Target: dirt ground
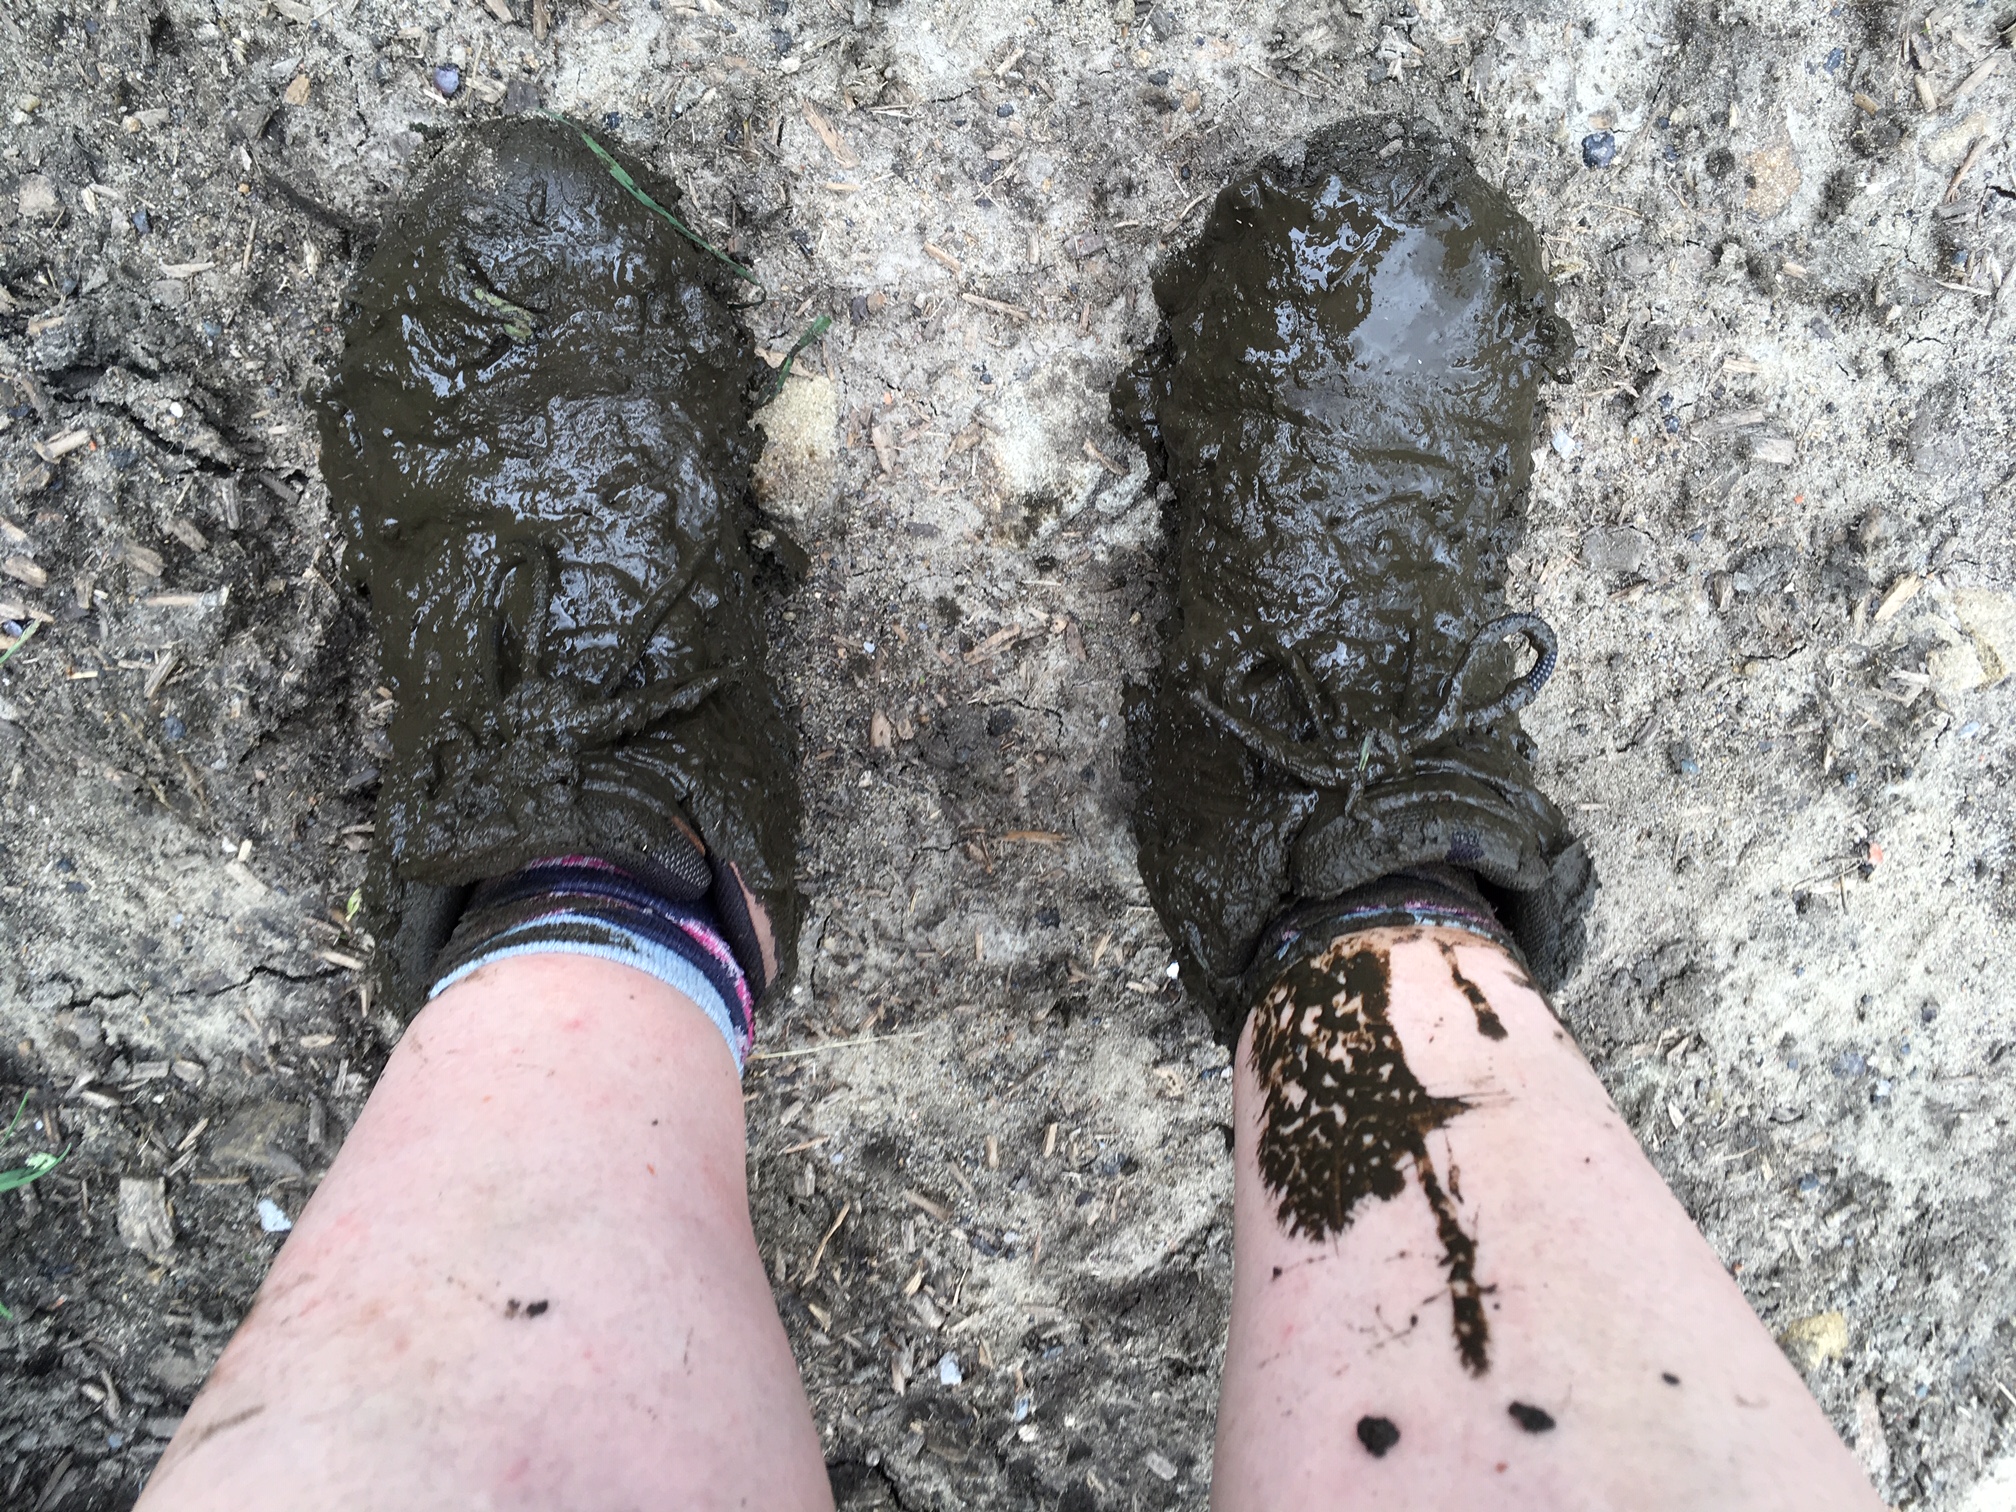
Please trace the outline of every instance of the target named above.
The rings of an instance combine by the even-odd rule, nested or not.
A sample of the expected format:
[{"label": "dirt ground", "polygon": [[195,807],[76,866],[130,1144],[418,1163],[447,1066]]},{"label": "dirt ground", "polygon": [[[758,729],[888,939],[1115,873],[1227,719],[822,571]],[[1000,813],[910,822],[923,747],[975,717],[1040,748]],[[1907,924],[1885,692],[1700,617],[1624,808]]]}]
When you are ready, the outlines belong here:
[{"label": "dirt ground", "polygon": [[1563,668],[1530,717],[1547,787],[1583,828],[1600,874],[1588,954],[1557,1004],[1647,1147],[1895,1505],[1984,1512],[2016,1506],[2016,1054],[2006,968],[2016,907],[2016,680],[2016,415],[2012,21],[2007,5],[1638,0],[1517,5],[863,0],[13,1],[0,14],[0,628],[19,641],[0,679],[0,1118],[28,1095],[0,1165],[67,1150],[58,1170],[0,1200],[0,1506],[46,1512],[127,1506],[282,1240],[261,1225],[300,1211],[397,1032],[360,1002],[353,920],[386,720],[364,622],[341,582],[309,406],[336,352],[340,293],[425,141],[502,108],[564,109],[683,180],[698,227],[753,264],[772,291],[753,333],[778,354],[821,312],[834,317],[767,418],[775,667],[804,713],[803,972],[764,1026],[748,1084],[755,1218],[844,1507],[1118,1509],[1203,1505],[1230,1269],[1227,1058],[1180,995],[1133,864],[1119,710],[1164,607],[1161,517],[1143,462],[1107,423],[1106,388],[1153,328],[1152,270],[1244,160],[1342,114],[1425,119],[1466,143],[1537,224],[1580,349],[1571,382],[1549,389],[1530,523],[1510,593],[1559,627]]}]

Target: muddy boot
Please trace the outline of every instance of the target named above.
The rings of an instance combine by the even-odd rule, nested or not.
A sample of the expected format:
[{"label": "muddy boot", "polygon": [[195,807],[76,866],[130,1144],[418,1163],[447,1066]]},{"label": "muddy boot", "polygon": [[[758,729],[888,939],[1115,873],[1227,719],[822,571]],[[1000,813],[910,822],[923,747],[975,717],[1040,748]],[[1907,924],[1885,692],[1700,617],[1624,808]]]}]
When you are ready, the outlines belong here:
[{"label": "muddy boot", "polygon": [[[765,641],[744,540],[757,363],[714,260],[623,186],[571,125],[532,117],[487,123],[457,137],[415,179],[349,294],[345,357],[322,410],[322,466],[347,533],[344,569],[368,598],[394,707],[367,890],[380,999],[403,1019],[417,1009],[472,887],[549,857],[582,856],[613,863],[667,897],[708,901],[754,990],[789,974],[797,924],[792,852],[799,808],[791,734],[764,662]],[[783,962],[768,975],[736,874],[766,909]],[[641,190],[676,215],[678,192],[635,163],[624,165]]]},{"label": "muddy boot", "polygon": [[1142,873],[1195,994],[1230,1039],[1250,998],[1242,984],[1268,924],[1412,868],[1447,867],[1417,885],[1462,898],[1473,877],[1498,906],[1542,980],[1560,975],[1576,952],[1588,864],[1557,809],[1533,787],[1530,746],[1515,717],[1555,666],[1555,636],[1537,616],[1505,614],[1500,582],[1529,481],[1537,385],[1569,354],[1567,327],[1550,312],[1533,229],[1457,150],[1420,132],[1391,139],[1378,121],[1343,124],[1259,165],[1223,190],[1197,243],[1168,262],[1155,287],[1166,322],[1155,344],[1115,388],[1114,411],[1173,490],[1175,591],[1159,679],[1129,709],[1130,741],[1142,767],[1135,827]]}]

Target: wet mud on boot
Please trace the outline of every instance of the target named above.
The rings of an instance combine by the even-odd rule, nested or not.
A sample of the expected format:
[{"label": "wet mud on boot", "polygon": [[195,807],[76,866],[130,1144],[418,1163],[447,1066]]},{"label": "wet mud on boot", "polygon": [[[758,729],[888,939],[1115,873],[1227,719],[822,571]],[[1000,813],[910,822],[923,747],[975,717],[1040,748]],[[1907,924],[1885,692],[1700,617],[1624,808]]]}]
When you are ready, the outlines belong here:
[{"label": "wet mud on boot", "polygon": [[1143,876],[1192,986],[1229,1040],[1251,1001],[1247,972],[1268,923],[1410,867],[1447,864],[1476,875],[1545,984],[1563,974],[1579,950],[1581,907],[1592,884],[1585,852],[1532,780],[1530,744],[1515,716],[1554,669],[1556,638],[1543,620],[1503,609],[1504,558],[1521,530],[1539,383],[1566,363],[1570,333],[1550,307],[1533,229],[1460,151],[1419,127],[1395,138],[1381,121],[1348,121],[1266,160],[1223,189],[1196,243],[1171,258],[1155,283],[1164,323],[1155,343],[1114,389],[1114,412],[1171,488],[1176,600],[1158,679],[1129,705],[1130,742],[1141,770],[1135,828]]},{"label": "wet mud on boot", "polygon": [[[792,856],[799,810],[790,728],[764,665],[765,640],[744,539],[759,365],[711,260],[622,187],[569,124],[527,117],[483,124],[454,139],[416,177],[348,294],[345,357],[322,408],[323,469],[346,530],[345,573],[368,598],[385,680],[396,700],[367,887],[376,991],[402,1019],[420,1006],[435,961],[474,885],[554,855],[601,856],[676,897],[709,896],[753,985],[767,981],[737,876],[768,911],[786,977],[798,919]],[[663,206],[677,205],[677,190],[627,160],[631,177]]]}]

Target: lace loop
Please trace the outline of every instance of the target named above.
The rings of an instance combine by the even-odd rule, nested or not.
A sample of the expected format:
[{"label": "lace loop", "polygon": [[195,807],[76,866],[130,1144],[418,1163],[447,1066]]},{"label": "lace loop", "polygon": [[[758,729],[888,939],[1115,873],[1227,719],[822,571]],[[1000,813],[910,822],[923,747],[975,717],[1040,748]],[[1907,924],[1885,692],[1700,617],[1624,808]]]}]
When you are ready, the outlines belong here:
[{"label": "lace loop", "polygon": [[[1456,730],[1467,733],[1494,726],[1526,707],[1545,685],[1558,664],[1558,637],[1542,616],[1518,612],[1492,620],[1473,634],[1446,686],[1441,705],[1428,720],[1398,731],[1369,725],[1354,732],[1340,723],[1325,739],[1298,742],[1231,713],[1198,687],[1188,693],[1190,703],[1256,754],[1277,765],[1313,789],[1345,792],[1347,807],[1353,806],[1368,782],[1383,780],[1408,766],[1418,751]],[[1495,643],[1513,635],[1521,635],[1537,654],[1535,664],[1480,708],[1465,707],[1464,686],[1479,658]],[[1332,728],[1325,717],[1329,701],[1295,650],[1282,646],[1279,656],[1313,720],[1327,732]]]}]

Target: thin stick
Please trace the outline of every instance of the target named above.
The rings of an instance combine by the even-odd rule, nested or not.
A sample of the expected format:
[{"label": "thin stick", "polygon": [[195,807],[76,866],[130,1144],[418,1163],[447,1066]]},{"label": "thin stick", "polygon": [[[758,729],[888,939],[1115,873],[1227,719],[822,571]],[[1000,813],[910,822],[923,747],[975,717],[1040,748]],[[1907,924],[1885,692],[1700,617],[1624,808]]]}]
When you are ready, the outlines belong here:
[{"label": "thin stick", "polygon": [[867,1035],[850,1039],[830,1041],[819,1045],[780,1050],[756,1052],[750,1056],[750,1060],[769,1060],[821,1053],[828,1050],[847,1048],[923,1037],[926,1031],[919,1030],[894,1033],[879,1036]]},{"label": "thin stick", "polygon": [[851,1199],[842,1208],[818,1244],[807,1270],[801,1281],[801,1285],[811,1282],[816,1275],[829,1243],[851,1212]]}]

